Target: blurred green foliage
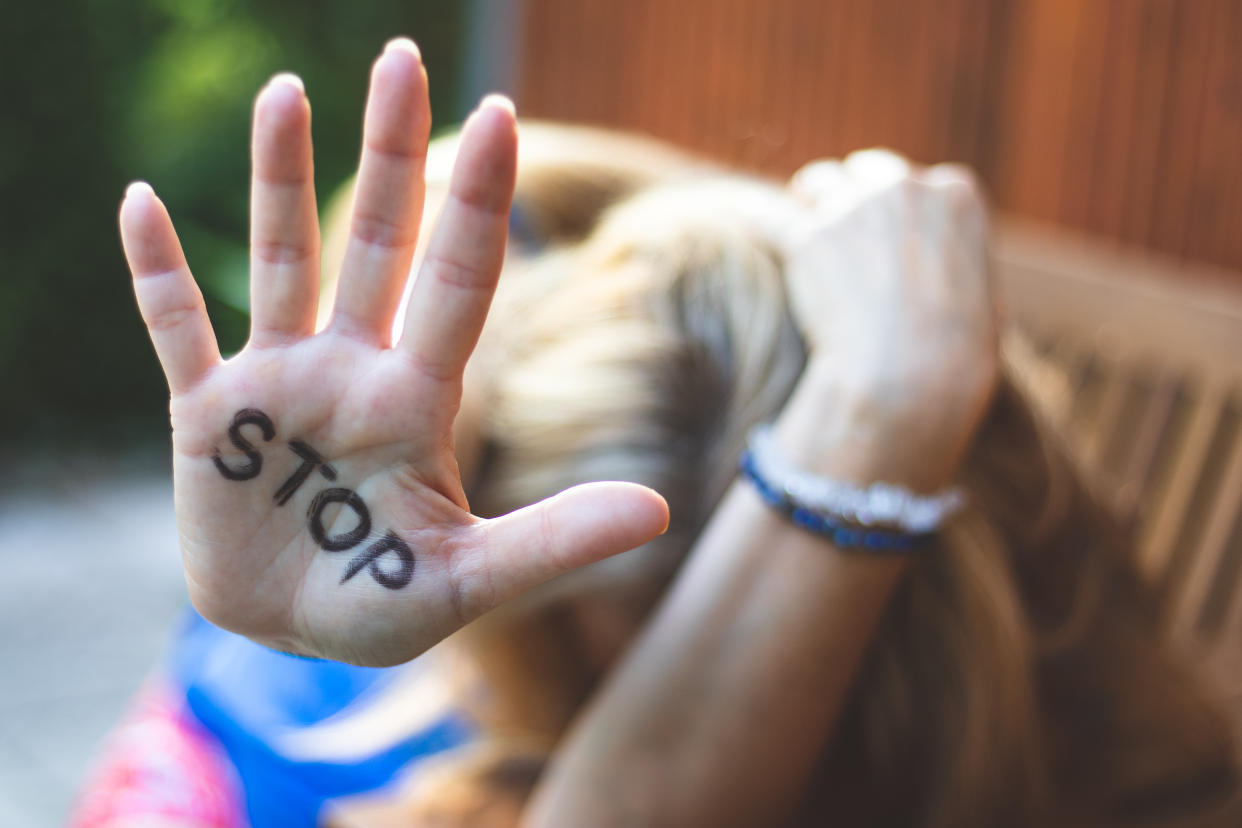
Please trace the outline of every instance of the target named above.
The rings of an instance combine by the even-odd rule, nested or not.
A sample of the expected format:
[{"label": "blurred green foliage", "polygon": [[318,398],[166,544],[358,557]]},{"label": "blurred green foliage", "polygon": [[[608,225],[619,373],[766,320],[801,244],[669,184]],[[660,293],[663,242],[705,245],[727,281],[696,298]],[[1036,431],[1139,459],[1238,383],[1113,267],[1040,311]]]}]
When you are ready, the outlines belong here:
[{"label": "blurred green foliage", "polygon": [[253,95],[272,73],[287,69],[303,76],[312,104],[317,180],[322,204],[355,166],[369,65],[389,37],[404,33],[418,40],[432,80],[433,116],[441,126],[464,115],[459,89],[465,34],[464,3],[425,0],[371,0],[354,4],[321,0],[134,0],[69,0],[61,3],[11,3],[0,28],[0,86],[4,111],[0,136],[0,216],[0,456],[43,447],[110,449],[167,437],[166,389],[133,303],[115,226],[115,211],[128,180],[148,179],[170,208],[226,355],[242,346],[246,330],[249,114]]}]

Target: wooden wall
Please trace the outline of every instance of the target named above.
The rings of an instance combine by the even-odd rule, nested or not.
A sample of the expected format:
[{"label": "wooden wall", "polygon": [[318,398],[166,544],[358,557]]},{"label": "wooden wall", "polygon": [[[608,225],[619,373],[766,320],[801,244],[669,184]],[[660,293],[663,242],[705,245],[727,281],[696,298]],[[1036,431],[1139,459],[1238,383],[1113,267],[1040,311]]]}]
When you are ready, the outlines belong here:
[{"label": "wooden wall", "polygon": [[1242,0],[523,0],[516,95],[523,115],[583,121],[643,131],[739,164],[784,176],[812,157],[839,155],[862,146],[889,145],[922,161],[963,160],[981,171],[1000,209],[1172,254],[1177,259],[1213,263],[1242,272]]}]

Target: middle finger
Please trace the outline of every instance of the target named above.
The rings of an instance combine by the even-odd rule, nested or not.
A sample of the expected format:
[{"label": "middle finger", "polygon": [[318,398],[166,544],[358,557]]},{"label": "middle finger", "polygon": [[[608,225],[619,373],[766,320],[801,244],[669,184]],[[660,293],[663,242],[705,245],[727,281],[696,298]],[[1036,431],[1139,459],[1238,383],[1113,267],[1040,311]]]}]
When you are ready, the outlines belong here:
[{"label": "middle finger", "polygon": [[312,333],[316,309],[319,268],[319,243],[310,134],[310,112],[301,81],[295,75],[283,74],[275,76],[257,97],[254,116],[251,203],[251,341],[257,345],[277,344]]},{"label": "middle finger", "polygon": [[430,124],[427,79],[416,45],[401,37],[389,43],[374,66],[365,117],[363,147],[350,232],[340,276],[331,328],[386,348],[391,337],[392,320],[406,282],[417,238],[424,198],[424,167]]}]

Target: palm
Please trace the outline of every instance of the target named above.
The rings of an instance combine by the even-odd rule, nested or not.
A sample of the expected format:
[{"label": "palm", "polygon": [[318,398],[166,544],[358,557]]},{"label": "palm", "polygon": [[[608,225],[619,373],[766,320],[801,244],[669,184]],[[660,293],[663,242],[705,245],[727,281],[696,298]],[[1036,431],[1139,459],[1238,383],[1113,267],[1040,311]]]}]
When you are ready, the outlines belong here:
[{"label": "palm", "polygon": [[[445,439],[451,420],[427,408],[426,401],[442,396],[392,351],[380,351],[345,337],[324,334],[277,351],[246,351],[174,404],[175,475],[188,579],[202,608],[229,625],[280,648],[329,652],[353,661],[385,660],[382,654],[364,651],[369,642],[332,637],[352,613],[362,611],[397,634],[412,621],[400,611],[413,605],[406,595],[394,603],[387,594],[413,584],[413,542],[424,551],[451,549],[455,531],[471,525]],[[434,554],[420,556],[418,613],[427,623],[428,605],[447,595],[449,614],[425,634],[441,638],[461,611],[451,602],[460,595],[448,560]],[[383,540],[400,529],[401,546]],[[258,377],[273,377],[275,381],[256,386]],[[414,436],[438,438],[421,445]],[[231,442],[236,434],[246,451]]]},{"label": "palm", "polygon": [[175,486],[184,565],[192,601],[212,621],[280,649],[368,664],[390,664],[408,659],[498,603],[555,574],[645,542],[665,525],[664,503],[648,490],[625,484],[596,484],[489,522],[469,515],[453,455],[452,425],[460,400],[462,370],[481,329],[502,260],[514,176],[516,136],[510,109],[486,104],[467,123],[446,206],[412,293],[403,338],[393,346],[389,333],[412,259],[422,207],[422,165],[428,129],[426,77],[409,42],[384,52],[373,74],[352,230],[331,325],[315,335],[318,236],[310,168],[309,111],[298,87],[284,80],[271,83],[256,103],[252,203],[252,334],[245,350],[223,363],[166,212],[147,187],[131,187],[120,218],[138,300],[172,390]]}]

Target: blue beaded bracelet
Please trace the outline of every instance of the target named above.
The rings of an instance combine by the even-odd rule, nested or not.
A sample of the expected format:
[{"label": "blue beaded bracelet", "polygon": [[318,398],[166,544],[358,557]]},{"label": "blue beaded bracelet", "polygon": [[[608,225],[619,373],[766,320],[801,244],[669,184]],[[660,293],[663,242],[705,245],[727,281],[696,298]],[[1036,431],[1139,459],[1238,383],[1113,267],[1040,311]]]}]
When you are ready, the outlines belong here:
[{"label": "blue beaded bracelet", "polygon": [[849,550],[855,549],[878,553],[900,553],[925,548],[934,541],[935,533],[914,533],[881,530],[850,525],[829,515],[808,508],[798,503],[785,492],[778,489],[759,474],[751,451],[746,449],[741,456],[739,466],[740,472],[755,488],[764,501],[798,527],[825,537],[838,547]]}]

